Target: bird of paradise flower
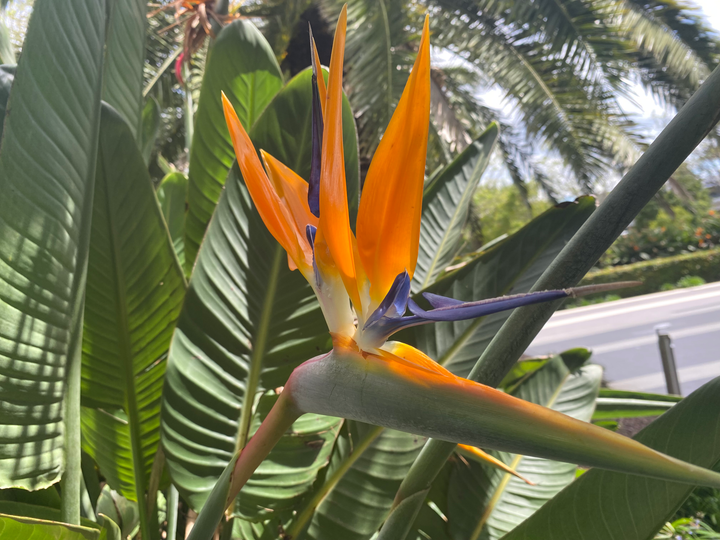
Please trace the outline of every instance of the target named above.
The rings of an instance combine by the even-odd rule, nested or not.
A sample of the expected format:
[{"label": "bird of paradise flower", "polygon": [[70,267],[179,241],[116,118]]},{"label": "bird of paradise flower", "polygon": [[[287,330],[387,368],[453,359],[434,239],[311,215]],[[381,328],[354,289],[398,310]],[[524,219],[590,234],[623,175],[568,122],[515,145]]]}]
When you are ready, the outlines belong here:
[{"label": "bird of paradise flower", "polygon": [[582,288],[531,293],[475,302],[464,302],[431,294],[424,295],[432,309],[424,310],[410,298],[410,283],[417,260],[430,106],[430,68],[429,23],[426,17],[416,61],[397,107],[368,170],[358,212],[355,236],[350,226],[344,167],[341,114],[343,57],[345,44],[346,11],[344,7],[338,20],[327,85],[319,74],[319,61],[313,44],[313,108],[311,173],[309,183],[266,152],[260,151],[265,168],[227,97],[222,96],[225,115],[240,169],[253,201],[267,228],[287,252],[289,268],[299,270],[314,289],[332,337],[333,351],[309,360],[295,369],[275,405],[254,436],[230,464],[215,490],[228,505],[291,424],[304,412],[338,416],[462,444],[531,455],[680,482],[720,487],[720,475],[664,455],[628,438],[455,375],[412,346],[388,339],[401,329],[437,321],[456,321],[583,293]]}]

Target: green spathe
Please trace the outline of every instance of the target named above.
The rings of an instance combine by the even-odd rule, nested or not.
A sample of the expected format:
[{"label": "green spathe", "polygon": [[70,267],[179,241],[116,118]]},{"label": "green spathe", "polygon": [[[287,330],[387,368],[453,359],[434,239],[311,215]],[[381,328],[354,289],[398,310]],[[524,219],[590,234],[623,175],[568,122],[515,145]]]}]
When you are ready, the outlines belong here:
[{"label": "green spathe", "polygon": [[334,415],[448,441],[543,458],[691,484],[701,484],[720,487],[720,474],[681,461],[655,451],[629,438],[513,397],[489,387],[454,377],[440,377],[425,370],[402,367],[373,356],[364,357],[350,351],[337,350],[307,362],[294,371],[285,389],[300,411]]}]

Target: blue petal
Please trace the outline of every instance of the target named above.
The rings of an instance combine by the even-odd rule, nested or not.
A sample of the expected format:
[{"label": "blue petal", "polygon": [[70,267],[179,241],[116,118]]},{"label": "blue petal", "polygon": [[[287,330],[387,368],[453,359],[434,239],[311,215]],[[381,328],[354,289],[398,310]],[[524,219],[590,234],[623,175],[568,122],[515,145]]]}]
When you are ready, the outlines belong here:
[{"label": "blue petal", "polygon": [[311,151],[311,168],[309,181],[308,198],[308,203],[311,213],[319,218],[320,213],[319,200],[320,188],[321,160],[321,156],[323,132],[323,121],[317,79],[318,76],[322,76],[320,66],[316,66],[315,57],[312,50],[313,46],[312,31],[310,31],[310,40],[312,63],[312,128]]},{"label": "blue petal", "polygon": [[306,227],[306,236],[309,243],[313,251],[313,267],[315,278],[316,284],[318,288],[321,286],[321,277],[316,263],[314,246],[317,229],[315,226],[308,224]]},{"label": "blue petal", "polygon": [[409,309],[415,315],[428,321],[455,321],[471,319],[519,307],[568,297],[569,293],[563,290],[551,290],[497,298],[480,301],[455,304],[450,304],[428,311],[423,310],[414,301],[410,300]]},{"label": "blue petal", "polygon": [[369,328],[372,324],[376,323],[385,317],[394,318],[400,317],[405,313],[410,293],[411,281],[407,271],[404,271],[397,275],[390,289],[381,303],[378,307],[371,315],[366,322],[363,329]]}]

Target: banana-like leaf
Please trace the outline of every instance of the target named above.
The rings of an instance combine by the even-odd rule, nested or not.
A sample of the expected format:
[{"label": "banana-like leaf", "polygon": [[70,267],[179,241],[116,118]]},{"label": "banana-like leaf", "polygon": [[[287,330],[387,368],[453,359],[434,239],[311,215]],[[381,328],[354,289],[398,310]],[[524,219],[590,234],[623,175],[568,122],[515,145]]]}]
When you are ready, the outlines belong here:
[{"label": "banana-like leaf", "polygon": [[[575,479],[576,465],[513,454],[497,454],[500,459],[536,485],[530,485],[515,477],[472,461],[456,461],[448,490],[448,510],[449,528],[452,538],[467,540],[488,539],[494,540],[500,538],[528,517],[563,488]],[[566,366],[561,356],[557,356],[517,387],[514,393],[516,397],[545,406],[586,422],[591,419],[602,376],[602,367],[595,365],[587,365],[573,371]]]},{"label": "banana-like leaf", "polygon": [[[595,209],[595,200],[591,197],[582,197],[572,203],[564,203],[549,209],[510,237],[478,256],[463,267],[442,278],[426,290],[430,292],[466,301],[473,301],[510,294],[527,292],[564,246]],[[448,323],[444,322],[416,328],[414,332],[415,345],[432,358],[459,376],[465,377],[511,312],[503,312],[474,320]]]},{"label": "banana-like leaf", "polygon": [[[507,535],[505,540],[542,540],[576,538],[588,540],[613,540],[626,539],[651,540],[692,490],[692,486],[597,470],[590,470],[556,496],[531,517]],[[673,456],[704,467],[713,467],[720,459],[720,439],[717,435],[720,415],[720,378],[716,378],[685,398],[634,437],[640,442]]]},{"label": "banana-like leaf", "polygon": [[165,176],[158,187],[156,194],[171,237],[176,254],[181,265],[184,267],[185,256],[184,255],[184,228],[188,181],[187,177],[182,172],[172,172]]},{"label": "banana-like leaf", "polygon": [[[79,470],[79,387],[78,381],[81,342],[86,270],[89,245],[98,129],[100,120],[100,99],[106,6],[104,0],[90,2],[79,0],[37,0],[10,97],[11,114],[6,118],[0,153],[0,240],[0,328],[0,438],[4,443],[0,456],[0,487],[20,486],[32,490],[57,482],[64,468],[66,447],[76,451]],[[70,397],[72,410],[64,413],[64,400]],[[71,397],[66,391],[66,383],[74,387]],[[64,445],[66,437],[71,439],[71,446]]]},{"label": "banana-like leaf", "polygon": [[[233,510],[233,516],[252,522],[269,521],[271,526],[282,525],[288,521],[298,503],[311,488],[316,479],[319,470],[327,464],[342,422],[339,418],[309,414],[301,417],[293,425],[291,429],[273,449],[244,487],[236,500]],[[278,398],[269,392],[261,397],[256,408],[257,412],[253,420],[252,436]]]},{"label": "banana-like leaf", "polygon": [[463,228],[466,222],[471,198],[488,163],[493,146],[498,134],[497,124],[493,124],[474,141],[449,165],[438,175],[426,189],[423,198],[423,205],[417,266],[413,276],[412,287],[413,292],[417,292],[430,286],[439,274],[450,264],[457,252]]},{"label": "banana-like leaf", "polygon": [[141,117],[143,113],[143,69],[145,60],[146,0],[114,0],[111,4],[111,11],[108,25],[102,99],[116,109],[129,126],[134,138],[138,139],[141,127]]},{"label": "banana-like leaf", "polygon": [[[329,493],[314,515],[306,536],[314,540],[332,540],[340,538],[351,540],[363,540],[371,537],[376,531],[390,507],[394,496],[406,472],[412,464],[426,439],[393,430],[384,430],[371,446],[365,451],[343,477],[338,486]],[[338,441],[327,476],[329,476],[353,454],[353,443],[346,437]],[[356,422],[349,422],[353,427],[350,432],[354,446],[374,427]]]},{"label": "banana-like leaf", "polygon": [[[283,82],[282,73],[269,44],[250,21],[239,19],[224,27],[219,33],[209,52],[202,83],[190,156],[186,251],[188,268],[193,264],[210,218],[214,211],[230,168],[235,158],[229,134],[226,127],[221,102],[221,92],[225,93],[233,105],[245,129],[249,131],[261,113],[281,88]],[[297,137],[299,132],[293,132]]]},{"label": "banana-like leaf", "polygon": [[58,522],[20,516],[0,514],[0,538],[5,538],[17,540],[101,540],[101,531],[96,529],[82,526],[76,526]]},{"label": "banana-like leaf", "polygon": [[[525,292],[594,209],[594,199],[582,198],[576,203],[554,207],[488,252],[482,253],[462,269],[450,274],[439,282],[443,287],[430,287],[433,292],[452,295],[461,292],[465,300],[478,300],[500,296],[509,292]],[[369,448],[370,455],[353,465],[348,472],[329,493],[311,527],[311,535],[321,538],[326,529],[338,534],[344,528],[342,536],[367,539],[377,530],[390,508],[398,486],[398,479],[404,478],[418,450],[418,443],[422,438],[402,432],[391,432],[390,438],[403,455],[394,454],[382,437]],[[414,330],[420,337],[418,345],[441,343],[447,351],[466,348],[467,363],[474,349],[480,353],[509,314],[501,313],[486,317],[477,324],[474,320],[469,332],[456,331],[459,325],[467,326],[468,323],[442,323]],[[350,519],[359,504],[373,507],[373,512]],[[341,462],[349,457],[346,453],[332,458]],[[451,332],[442,333],[442,328],[433,329],[432,326],[449,327]],[[477,342],[466,343],[469,336],[477,336]],[[321,524],[322,514],[330,514],[325,523]],[[338,514],[346,516],[341,520],[333,517]],[[432,347],[424,350],[432,354]],[[414,334],[404,333],[411,338]]]},{"label": "banana-like leaf", "polygon": [[159,131],[161,124],[161,112],[159,104],[155,98],[151,96],[148,99],[143,108],[141,118],[141,127],[139,137],[139,141],[141,150],[145,163],[149,165],[154,147]]},{"label": "banana-like leaf", "polygon": [[682,397],[676,396],[607,389],[601,389],[596,405],[596,409],[592,419],[598,421],[612,419],[660,416],[677,403],[681,401]]},{"label": "banana-like leaf", "polygon": [[[320,309],[310,287],[299,272],[289,272],[286,254],[269,233],[254,207],[237,167],[233,166],[202,246],[193,274],[183,310],[173,338],[163,398],[162,433],[168,468],[175,484],[192,508],[199,510],[222,472],[237,449],[244,446],[251,428],[256,396],[285,384],[292,370],[304,360],[330,349],[331,341]],[[256,147],[267,149],[299,173],[310,172],[310,144],[289,144],[288,134],[310,133],[311,99],[311,80],[307,70],[294,78],[275,98],[251,132]],[[344,121],[348,194],[352,197],[352,148],[357,146],[354,123]],[[346,101],[347,115],[352,116]]]},{"label": "banana-like leaf", "polygon": [[165,362],[175,322],[180,312],[185,290],[184,276],[178,262],[143,159],[126,122],[110,107],[104,105],[100,131],[84,323],[82,384],[83,405],[97,409],[83,411],[84,450],[93,457],[112,487],[131,500],[143,500],[149,474],[159,440],[159,419]]}]

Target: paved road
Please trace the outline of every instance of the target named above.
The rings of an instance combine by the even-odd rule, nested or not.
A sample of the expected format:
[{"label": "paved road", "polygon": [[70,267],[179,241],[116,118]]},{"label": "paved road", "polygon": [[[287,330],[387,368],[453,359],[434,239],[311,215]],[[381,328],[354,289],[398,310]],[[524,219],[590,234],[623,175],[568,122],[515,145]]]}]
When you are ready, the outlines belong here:
[{"label": "paved road", "polygon": [[688,394],[709,380],[720,375],[720,282],[697,287],[658,293],[592,306],[565,310],[555,314],[528,349],[526,354],[534,355],[558,352],[574,347],[586,347],[593,350],[593,361],[605,367],[605,378],[613,388],[652,392],[666,393],[665,383],[655,329],[659,325],[665,325],[674,345],[676,362],[683,395]]}]

